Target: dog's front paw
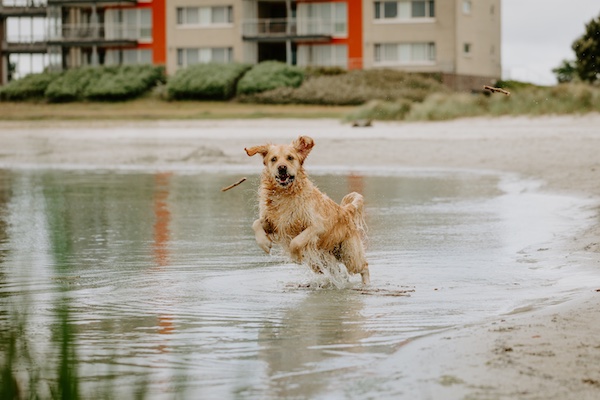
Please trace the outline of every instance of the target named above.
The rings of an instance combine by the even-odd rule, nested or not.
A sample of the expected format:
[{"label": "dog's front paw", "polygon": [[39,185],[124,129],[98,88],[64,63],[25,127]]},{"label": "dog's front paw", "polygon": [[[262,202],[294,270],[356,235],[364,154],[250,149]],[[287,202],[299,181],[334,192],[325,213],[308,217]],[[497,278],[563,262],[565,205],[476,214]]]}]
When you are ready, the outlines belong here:
[{"label": "dog's front paw", "polygon": [[293,240],[290,244],[289,249],[290,255],[293,261],[297,263],[301,263],[302,261],[302,254],[301,247],[298,243]]},{"label": "dog's front paw", "polygon": [[265,253],[270,254],[270,251],[272,247],[272,242],[269,238],[265,236],[265,237],[260,239],[259,241],[257,238],[257,242],[259,246]]}]

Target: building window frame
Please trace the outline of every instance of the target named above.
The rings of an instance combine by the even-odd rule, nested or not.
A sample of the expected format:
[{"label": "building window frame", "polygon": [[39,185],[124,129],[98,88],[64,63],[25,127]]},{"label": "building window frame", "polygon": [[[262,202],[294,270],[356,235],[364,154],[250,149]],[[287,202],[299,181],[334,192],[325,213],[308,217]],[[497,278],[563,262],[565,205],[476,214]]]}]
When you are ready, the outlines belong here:
[{"label": "building window frame", "polygon": [[435,0],[399,0],[391,1],[383,0],[374,2],[374,11],[373,18],[376,23],[394,23],[435,22]]},{"label": "building window frame", "polygon": [[185,68],[192,65],[210,63],[222,63],[224,64],[233,62],[233,47],[188,47],[184,48],[177,48],[177,66]]},{"label": "building window frame", "polygon": [[312,66],[329,67],[335,67],[348,68],[348,48],[346,44],[307,44],[305,45],[299,45],[297,52],[297,65],[304,67]]},{"label": "building window frame", "polygon": [[153,39],[152,10],[151,8],[146,7],[144,8],[116,9],[110,9],[106,11],[105,20],[105,35],[107,39],[135,39],[142,43],[152,43]]},{"label": "building window frame", "polygon": [[374,64],[377,66],[422,66],[435,65],[437,57],[436,52],[436,46],[435,42],[402,42],[400,43],[376,43],[374,46]]},{"label": "building window frame", "polygon": [[234,21],[232,5],[226,5],[222,6],[212,6],[190,7],[176,7],[176,26],[179,28],[204,28],[208,27],[212,28],[219,27],[232,27]]},{"label": "building window frame", "polygon": [[471,57],[473,52],[473,44],[469,42],[465,42],[464,44],[463,42],[463,55],[466,57]]},{"label": "building window frame", "polygon": [[296,13],[298,29],[298,33],[303,34],[330,34],[336,38],[343,38],[348,36],[348,8],[346,2],[316,2],[312,3],[308,2],[299,3]]},{"label": "building window frame", "polygon": [[463,0],[462,5],[462,11],[464,15],[471,15],[472,11],[472,1],[470,0]]}]

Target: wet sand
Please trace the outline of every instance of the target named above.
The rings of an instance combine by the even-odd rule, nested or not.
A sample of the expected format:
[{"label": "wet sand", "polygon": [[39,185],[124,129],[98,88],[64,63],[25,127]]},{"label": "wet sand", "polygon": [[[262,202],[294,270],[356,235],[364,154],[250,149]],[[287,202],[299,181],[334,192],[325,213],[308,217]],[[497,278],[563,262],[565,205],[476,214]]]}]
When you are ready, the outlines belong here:
[{"label": "wet sand", "polygon": [[[301,134],[311,135],[317,143],[305,166],[335,167],[368,166],[389,167],[452,168],[513,172],[524,178],[539,180],[540,191],[573,195],[600,201],[600,113],[582,116],[527,118],[469,119],[436,123],[375,123],[373,128],[353,128],[331,120],[263,120],[144,122],[0,122],[0,166],[107,167],[195,168],[199,166],[214,168],[227,164],[240,165],[243,174],[253,174],[261,161],[246,156],[242,148],[267,141],[289,141]],[[414,340],[386,361],[406,364],[406,375],[402,377],[403,392],[412,394],[411,398],[590,399],[600,397],[600,293],[600,279],[588,283],[568,301],[552,306],[505,315],[475,326],[457,327],[440,334]],[[600,277],[600,207],[597,201],[590,208],[594,216],[588,226],[563,244],[565,257],[578,261],[583,269],[599,271],[595,276]],[[226,128],[229,133],[226,137],[215,135],[213,127]],[[364,373],[378,374],[378,369]],[[379,367],[385,371],[385,363]]]}]

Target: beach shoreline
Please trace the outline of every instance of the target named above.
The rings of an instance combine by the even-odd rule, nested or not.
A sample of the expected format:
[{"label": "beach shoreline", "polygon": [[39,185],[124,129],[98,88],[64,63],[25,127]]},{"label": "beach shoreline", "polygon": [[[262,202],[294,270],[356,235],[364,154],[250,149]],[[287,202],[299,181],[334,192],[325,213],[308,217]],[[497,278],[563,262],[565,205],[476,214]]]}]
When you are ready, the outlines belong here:
[{"label": "beach shoreline", "polygon": [[[458,169],[499,171],[538,181],[540,191],[575,196],[589,200],[589,227],[581,229],[564,243],[564,253],[589,270],[600,270],[600,113],[577,116],[514,117],[465,119],[443,122],[391,123],[375,122],[373,128],[353,128],[333,120],[269,120],[137,121],[0,121],[0,168],[102,168],[135,167],[159,169],[231,166],[256,168],[257,161],[246,156],[243,147],[268,142],[290,141],[301,134],[312,136],[317,143],[306,165],[309,172],[311,167],[357,167]],[[572,293],[568,301],[535,310],[500,316],[477,325],[452,328],[441,333],[415,340],[403,347],[386,362],[406,363],[406,375],[402,378],[403,392],[413,394],[412,398],[539,399],[592,399],[600,396],[600,279],[580,293]],[[231,133],[225,137],[216,135],[210,130],[214,127],[225,128]]]}]

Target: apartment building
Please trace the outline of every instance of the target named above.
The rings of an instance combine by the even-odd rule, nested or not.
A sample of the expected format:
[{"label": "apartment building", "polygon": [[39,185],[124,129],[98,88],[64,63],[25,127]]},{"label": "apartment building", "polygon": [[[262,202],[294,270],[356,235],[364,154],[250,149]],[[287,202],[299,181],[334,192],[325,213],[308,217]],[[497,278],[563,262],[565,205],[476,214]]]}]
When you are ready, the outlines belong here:
[{"label": "apartment building", "polygon": [[[166,0],[0,0],[0,83],[6,82],[10,55],[44,53],[48,55],[46,68],[60,70],[90,65],[155,64],[166,64]],[[44,20],[36,22],[44,25],[45,32],[43,38],[26,34],[16,35],[8,30],[10,19],[40,18]]]},{"label": "apartment building", "polygon": [[480,86],[501,77],[501,0],[181,0],[47,0],[49,25],[47,42],[49,54],[55,54],[64,69],[81,65],[141,63],[165,64],[168,75],[195,63],[214,62],[236,62],[255,63],[267,60],[276,60],[299,66],[337,66],[348,69],[393,68],[417,72],[440,73],[448,84],[461,89]]}]

